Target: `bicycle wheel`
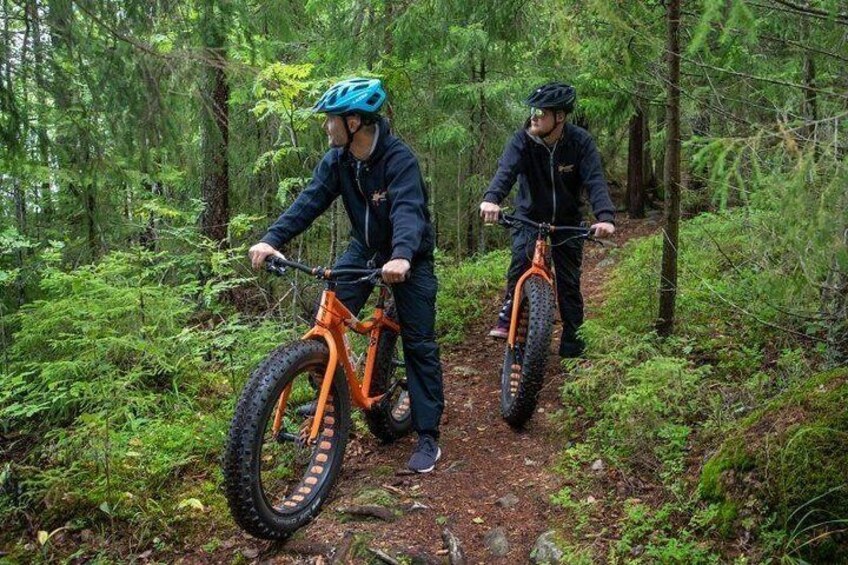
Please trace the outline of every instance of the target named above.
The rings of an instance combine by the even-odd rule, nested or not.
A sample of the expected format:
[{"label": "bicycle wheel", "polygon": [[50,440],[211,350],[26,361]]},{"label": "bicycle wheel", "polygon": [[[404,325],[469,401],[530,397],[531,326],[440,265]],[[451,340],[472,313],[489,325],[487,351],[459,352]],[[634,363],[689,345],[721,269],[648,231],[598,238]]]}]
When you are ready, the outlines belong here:
[{"label": "bicycle wheel", "polygon": [[[231,424],[223,464],[226,495],[232,516],[240,527],[257,538],[278,540],[284,539],[315,517],[331,491],[341,468],[350,428],[350,399],[343,371],[339,368],[336,373],[316,441],[313,445],[308,445],[308,436],[313,421],[321,384],[329,358],[329,352],[325,343],[311,340],[297,342],[277,349],[255,370],[243,391]],[[274,431],[279,402],[284,402],[278,429]]]},{"label": "bicycle wheel", "polygon": [[[382,442],[390,443],[409,433],[411,429],[411,410],[404,365],[401,342],[397,333],[387,328],[382,329],[378,343],[374,371],[372,378],[371,395],[388,393],[386,399],[364,413],[366,422],[371,432]],[[385,312],[388,317],[396,319],[394,305],[389,305]]]},{"label": "bicycle wheel", "polygon": [[520,300],[515,343],[514,347],[506,346],[501,376],[501,416],[513,427],[522,427],[533,415],[543,383],[549,350],[554,319],[555,298],[552,286],[539,276],[531,276],[524,283]]}]

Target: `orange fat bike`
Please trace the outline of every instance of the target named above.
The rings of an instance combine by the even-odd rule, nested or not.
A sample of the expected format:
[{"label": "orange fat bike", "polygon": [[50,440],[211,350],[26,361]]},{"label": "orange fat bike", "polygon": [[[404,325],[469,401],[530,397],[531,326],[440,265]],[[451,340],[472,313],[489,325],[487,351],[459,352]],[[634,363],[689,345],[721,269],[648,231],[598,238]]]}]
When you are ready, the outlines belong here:
[{"label": "orange fat bike", "polygon": [[534,230],[537,234],[533,259],[530,268],[522,274],[517,283],[513,295],[510,325],[501,374],[501,415],[512,427],[521,427],[533,416],[543,384],[555,316],[556,297],[553,272],[551,268],[549,236],[554,233],[571,233],[559,245],[574,239],[594,240],[591,230],[585,227],[559,226],[536,222],[517,216],[503,214],[498,222],[505,227]]},{"label": "orange fat bike", "polygon": [[[372,433],[384,442],[390,442],[408,433],[411,428],[411,412],[407,387],[400,360],[399,333],[389,289],[381,281],[379,269],[326,269],[272,257],[266,261],[266,270],[281,276],[291,267],[328,282],[321,298],[314,326],[300,340],[277,348],[255,370],[242,391],[230,428],[223,463],[226,495],[232,515],[239,526],[256,538],[283,540],[315,517],[328,497],[340,472],[350,430],[352,404],[364,410],[365,420]],[[375,311],[369,319],[360,322],[335,295],[338,284],[374,283],[379,289]],[[348,330],[369,337],[364,368],[360,368],[348,338]]]}]

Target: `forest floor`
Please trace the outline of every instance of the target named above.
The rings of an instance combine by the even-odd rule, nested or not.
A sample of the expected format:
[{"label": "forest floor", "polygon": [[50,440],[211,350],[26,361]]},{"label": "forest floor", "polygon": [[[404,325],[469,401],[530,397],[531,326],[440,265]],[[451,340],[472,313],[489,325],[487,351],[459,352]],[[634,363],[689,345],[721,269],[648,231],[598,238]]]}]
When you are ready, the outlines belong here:
[{"label": "forest floor", "polygon": [[[184,563],[359,563],[380,562],[377,551],[399,563],[445,563],[448,559],[442,532],[447,528],[459,541],[468,563],[526,563],[539,536],[562,521],[557,515],[568,510],[551,504],[549,499],[564,485],[562,476],[555,471],[567,437],[558,418],[560,388],[566,375],[555,357],[560,327],[556,326],[544,387],[535,416],[522,432],[513,431],[499,416],[499,379],[503,344],[485,336],[494,315],[484,315],[468,329],[464,343],[442,349],[446,405],[442,423],[441,458],[434,473],[410,476],[404,468],[416,441],[410,436],[392,445],[382,445],[366,432],[357,432],[351,437],[342,473],[331,499],[316,519],[286,543],[272,543],[255,540],[237,530],[201,532],[183,555],[173,555],[174,561]],[[630,239],[641,237],[658,230],[655,219],[636,221],[622,220],[611,247],[587,245],[584,258],[583,289],[588,317],[603,308],[603,283],[615,259],[608,259],[612,250]],[[389,508],[395,516],[390,522],[374,518],[354,519],[338,510],[343,507],[377,504]],[[494,314],[499,306],[496,296],[481,302],[481,308]],[[208,539],[223,540],[209,548]],[[500,557],[490,548],[499,545]]]}]

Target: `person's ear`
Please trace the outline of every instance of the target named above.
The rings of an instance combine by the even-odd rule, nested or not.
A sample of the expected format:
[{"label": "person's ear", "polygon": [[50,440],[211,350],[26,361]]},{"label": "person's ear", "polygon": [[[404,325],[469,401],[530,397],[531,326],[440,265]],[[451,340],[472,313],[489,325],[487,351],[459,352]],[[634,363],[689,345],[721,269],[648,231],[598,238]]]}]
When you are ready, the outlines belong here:
[{"label": "person's ear", "polygon": [[557,124],[561,123],[565,121],[566,116],[565,112],[561,111],[557,111],[555,115],[555,123]]},{"label": "person's ear", "polygon": [[355,114],[346,117],[348,128],[351,133],[352,134],[356,133],[360,128],[362,124],[361,117]]}]

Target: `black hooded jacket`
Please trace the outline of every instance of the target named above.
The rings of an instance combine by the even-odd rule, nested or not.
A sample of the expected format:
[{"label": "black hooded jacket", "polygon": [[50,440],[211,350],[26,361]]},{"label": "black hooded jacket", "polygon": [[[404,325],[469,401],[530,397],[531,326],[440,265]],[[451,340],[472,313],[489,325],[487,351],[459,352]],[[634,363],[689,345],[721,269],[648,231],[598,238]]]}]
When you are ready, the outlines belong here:
[{"label": "black hooded jacket", "polygon": [[315,169],[311,181],[290,206],[269,229],[262,240],[277,249],[302,232],[340,195],[351,222],[351,235],[369,251],[380,254],[383,260],[402,258],[412,261],[418,257],[432,256],[434,245],[434,233],[428,209],[428,196],[415,155],[401,140],[391,134],[387,120],[381,119],[377,125],[379,132],[376,146],[367,161],[359,161],[339,147],[329,150]]},{"label": "black hooded jacket", "polygon": [[580,188],[585,185],[593,212],[598,221],[613,222],[615,212],[604,176],[598,151],[594,141],[588,131],[567,122],[561,136],[554,146],[549,147],[540,139],[531,135],[524,129],[517,131],[508,141],[501,157],[497,171],[484,195],[484,201],[499,204],[505,199],[517,179],[519,183],[519,192],[515,200],[516,212],[532,220],[560,225],[578,225],[582,219],[580,211]]}]

